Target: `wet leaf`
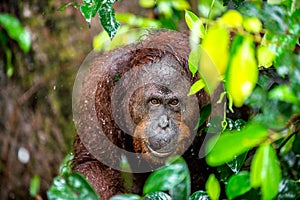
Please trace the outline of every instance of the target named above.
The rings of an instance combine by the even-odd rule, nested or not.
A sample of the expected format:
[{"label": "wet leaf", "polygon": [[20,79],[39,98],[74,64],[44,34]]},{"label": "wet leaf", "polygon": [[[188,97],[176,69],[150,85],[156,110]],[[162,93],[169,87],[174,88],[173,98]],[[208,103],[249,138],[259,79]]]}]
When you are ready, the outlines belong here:
[{"label": "wet leaf", "polygon": [[145,200],[172,200],[172,198],[167,194],[163,192],[156,192],[148,194],[142,199]]},{"label": "wet leaf", "polygon": [[285,179],[281,181],[279,186],[279,190],[278,194],[276,198],[278,200],[292,200],[299,199],[300,195],[300,182],[288,179]]},{"label": "wet leaf", "polygon": [[49,200],[66,199],[87,199],[94,200],[99,199],[98,195],[97,194],[94,190],[84,178],[83,176],[77,173],[73,173],[65,177],[58,177],[54,178],[53,182],[48,192],[47,191],[47,196]]},{"label": "wet leaf", "polygon": [[249,191],[251,190],[250,177],[250,173],[245,171],[244,171],[230,177],[230,178],[227,185],[226,186],[226,194],[229,199],[234,199],[234,198],[244,194]]},{"label": "wet leaf", "polygon": [[2,26],[6,31],[9,36],[10,37],[18,42],[18,44],[20,47],[24,52],[28,52],[30,50],[31,42],[31,37],[29,32],[24,29],[17,18],[9,14],[0,14],[0,26]]},{"label": "wet leaf", "polygon": [[179,157],[173,157],[168,160],[166,166],[154,172],[150,175],[146,181],[143,189],[143,193],[146,194],[159,191],[168,191],[173,199],[177,199],[179,200],[183,199],[187,199],[190,193],[190,177],[188,167],[184,160]]},{"label": "wet leaf", "polygon": [[258,69],[255,57],[254,48],[253,38],[249,36],[241,36],[239,35],[235,37],[232,46],[230,55],[229,67],[227,71],[226,78],[226,88],[233,100],[234,105],[237,107],[241,107],[246,99],[249,97],[256,84],[258,77]]},{"label": "wet leaf", "polygon": [[91,19],[97,14],[97,12],[100,17],[100,21],[102,26],[109,36],[112,39],[116,33],[120,25],[120,23],[116,21],[114,9],[112,7],[115,1],[116,0],[83,0],[83,4],[80,5],[80,10],[82,14],[86,20],[90,27]]},{"label": "wet leaf", "polygon": [[234,159],[226,163],[228,167],[232,170],[232,172],[236,174],[237,173],[238,173],[243,165],[247,155],[247,151],[246,153],[244,153],[238,156],[234,157]]},{"label": "wet leaf", "polygon": [[209,197],[206,191],[199,190],[199,191],[194,192],[189,198],[189,200],[209,200]]},{"label": "wet leaf", "polygon": [[232,160],[237,156],[251,149],[257,145],[261,142],[266,138],[268,133],[266,128],[258,124],[248,124],[245,128],[240,131],[226,131],[219,136],[214,137],[208,141],[206,148],[206,154],[207,152],[206,160],[208,164],[212,166],[216,166],[224,164]]},{"label": "wet leaf", "polygon": [[143,199],[138,195],[134,194],[119,194],[121,195],[116,195],[110,198],[110,200],[139,200]]},{"label": "wet leaf", "polygon": [[220,185],[217,179],[214,174],[211,174],[208,179],[205,186],[206,189],[209,197],[210,197],[211,200],[217,200],[219,199],[221,190]]},{"label": "wet leaf", "polygon": [[274,198],[277,194],[279,188],[279,184],[281,180],[281,172],[279,162],[277,158],[276,153],[274,149],[271,145],[267,144],[263,144],[261,145],[260,145],[255,154],[253,160],[251,164],[251,176],[250,174],[251,181],[251,185],[254,189],[255,188],[261,187],[262,197],[262,199],[270,199]]},{"label": "wet leaf", "polygon": [[120,27],[120,23],[116,21],[115,16],[115,12],[113,8],[112,8],[114,1],[115,0],[110,0],[108,1],[104,1],[103,5],[100,8],[98,12],[98,15],[99,13],[101,23],[105,31],[107,32],[111,39],[112,39],[117,32],[118,28]]}]

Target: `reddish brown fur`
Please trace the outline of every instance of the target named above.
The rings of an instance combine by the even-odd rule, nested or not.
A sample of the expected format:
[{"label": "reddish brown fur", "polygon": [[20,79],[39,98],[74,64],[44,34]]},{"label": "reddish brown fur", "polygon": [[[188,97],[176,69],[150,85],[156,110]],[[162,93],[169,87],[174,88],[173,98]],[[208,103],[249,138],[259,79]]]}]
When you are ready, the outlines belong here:
[{"label": "reddish brown fur", "polygon": [[[134,152],[134,148],[143,149],[142,145],[137,142],[133,143],[133,139],[120,130],[116,124],[112,116],[112,112],[111,97],[113,89],[116,83],[114,79],[116,76],[120,77],[129,70],[134,70],[146,63],[159,62],[160,58],[165,55],[171,55],[182,67],[182,75],[187,77],[191,83],[195,82],[197,78],[192,76],[188,69],[187,63],[189,52],[189,43],[188,36],[184,34],[176,32],[166,32],[163,31],[148,35],[147,39],[137,44],[122,47],[107,53],[95,59],[92,65],[106,65],[107,69],[102,77],[93,77],[95,73],[93,71],[96,67],[92,68],[87,78],[87,88],[88,90],[89,80],[98,80],[96,95],[95,96],[96,100],[95,104],[98,119],[100,124],[105,124],[103,131],[112,143],[128,151]],[[74,151],[73,170],[82,173],[94,187],[101,197],[101,199],[107,199],[113,195],[126,192],[132,192],[141,194],[143,184],[149,173],[143,174],[133,174],[133,183],[134,187],[130,189],[125,189],[124,182],[120,172],[106,166],[97,160],[85,147],[78,136],[75,136]],[[190,149],[183,155],[187,162],[192,166],[191,171],[192,180],[197,182],[192,184],[196,190],[201,186],[202,175],[198,173],[202,168],[202,163],[197,157],[197,151],[200,147],[201,141],[199,140],[194,142]],[[107,148],[102,158],[115,159],[119,163],[120,155],[116,152]],[[209,98],[204,91],[197,95],[200,107],[209,101]],[[109,57],[105,60],[107,54]],[[109,156],[107,152],[110,152]]]}]

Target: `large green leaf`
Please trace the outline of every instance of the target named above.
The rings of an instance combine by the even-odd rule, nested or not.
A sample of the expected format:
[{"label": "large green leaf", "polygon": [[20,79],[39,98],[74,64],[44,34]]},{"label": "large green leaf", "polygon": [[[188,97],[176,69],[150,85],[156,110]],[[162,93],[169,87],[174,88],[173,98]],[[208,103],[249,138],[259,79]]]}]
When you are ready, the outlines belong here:
[{"label": "large green leaf", "polygon": [[48,200],[67,199],[79,199],[94,200],[99,199],[98,195],[97,194],[94,190],[84,178],[83,176],[77,173],[74,173],[70,174],[65,177],[55,177],[52,185],[47,193]]},{"label": "large green leaf", "polygon": [[189,198],[189,200],[209,200],[209,197],[206,191],[199,190],[199,191],[194,192]]},{"label": "large green leaf", "polygon": [[175,157],[168,159],[166,166],[152,173],[147,179],[143,189],[144,194],[148,194],[153,192],[162,191],[169,191],[169,192],[172,197],[172,199],[176,199],[180,200],[183,199],[187,199],[190,193],[190,177],[188,167],[184,160],[181,158]]},{"label": "large green leaf", "polygon": [[266,138],[268,133],[266,128],[258,124],[248,124],[245,128],[240,131],[227,131],[220,135],[221,136],[216,136],[209,140],[206,147],[206,154],[207,152],[206,160],[208,164],[212,166],[216,166],[224,164],[232,160],[237,156],[251,149],[257,145],[261,142]]},{"label": "large green leaf", "polygon": [[244,102],[250,95],[256,84],[258,77],[258,67],[256,62],[254,45],[253,38],[249,36],[245,36],[237,35],[234,40],[231,48],[229,66],[226,76],[226,88],[233,100],[234,105],[238,107],[242,106]]},{"label": "large green leaf", "polygon": [[155,192],[153,193],[152,193],[145,195],[146,196],[142,199],[145,200],[172,200],[172,198],[167,194],[163,192]]},{"label": "large green leaf", "polygon": [[1,26],[5,29],[7,33],[10,37],[18,42],[18,44],[20,47],[24,52],[28,52],[30,50],[31,42],[31,38],[30,33],[23,28],[18,19],[13,16],[12,16],[9,14],[0,14],[0,26]]},{"label": "large green leaf", "polygon": [[100,8],[98,12],[98,15],[99,13],[101,23],[104,29],[108,34],[111,37],[109,38],[113,38],[117,31],[120,26],[120,23],[116,21],[115,16],[115,12],[113,8],[112,7],[115,0],[103,0],[103,4]]},{"label": "large green leaf", "polygon": [[112,7],[115,1],[116,0],[83,0],[83,4],[80,5],[80,10],[82,14],[90,26],[91,20],[97,13],[100,17],[100,21],[102,26],[109,36],[112,39],[116,33],[120,25],[120,23],[116,21],[114,9]]},{"label": "large green leaf", "polygon": [[261,187],[262,197],[262,199],[271,199],[275,197],[277,195],[279,187],[279,184],[281,180],[281,172],[279,162],[277,158],[276,153],[274,149],[271,145],[267,144],[263,144],[261,145],[260,145],[255,154],[253,160],[251,164],[251,172],[250,176],[251,180],[251,185],[254,189],[255,188]]},{"label": "large green leaf", "polygon": [[230,178],[227,185],[226,186],[226,194],[229,199],[234,199],[234,198],[246,193],[246,192],[250,191],[251,187],[250,180],[250,173],[246,171],[244,171],[230,177]]}]

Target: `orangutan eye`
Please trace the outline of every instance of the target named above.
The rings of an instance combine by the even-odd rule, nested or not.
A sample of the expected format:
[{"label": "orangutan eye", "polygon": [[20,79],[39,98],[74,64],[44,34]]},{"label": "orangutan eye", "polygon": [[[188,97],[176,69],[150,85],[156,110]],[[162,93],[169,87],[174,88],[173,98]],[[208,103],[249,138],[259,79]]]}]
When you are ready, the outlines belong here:
[{"label": "orangutan eye", "polygon": [[168,103],[172,106],[177,106],[179,104],[179,100],[177,99],[173,99]]},{"label": "orangutan eye", "polygon": [[161,102],[157,99],[155,98],[152,98],[152,100],[151,98],[149,102],[153,105],[157,105]]}]

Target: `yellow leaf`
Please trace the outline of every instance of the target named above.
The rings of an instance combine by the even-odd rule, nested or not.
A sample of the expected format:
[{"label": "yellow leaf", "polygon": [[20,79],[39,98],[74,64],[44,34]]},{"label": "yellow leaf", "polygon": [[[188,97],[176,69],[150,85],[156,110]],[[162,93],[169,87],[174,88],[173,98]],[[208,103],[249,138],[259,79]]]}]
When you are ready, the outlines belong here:
[{"label": "yellow leaf", "polygon": [[225,73],[228,64],[229,52],[229,34],[228,30],[224,27],[217,24],[209,28],[209,29],[205,37],[202,42],[202,49],[200,53],[199,71],[201,76],[204,80],[206,85],[208,89],[211,93],[222,79],[222,75]]},{"label": "yellow leaf", "polygon": [[248,98],[252,92],[253,88],[254,88],[257,81],[258,75],[258,69],[255,57],[253,38],[249,36],[236,36],[232,45],[231,58],[230,57],[229,68],[226,77],[226,88],[233,100],[234,105],[238,107],[242,106],[246,98]]},{"label": "yellow leaf", "polygon": [[269,46],[265,46],[261,45],[257,48],[257,57],[259,65],[260,66],[267,68],[271,66],[272,66],[272,64],[275,58],[275,54],[267,47]]},{"label": "yellow leaf", "polygon": [[238,11],[234,10],[230,10],[228,11],[220,18],[219,22],[223,23],[224,24],[228,27],[232,28],[236,28],[241,27],[243,22],[243,18],[241,14]]},{"label": "yellow leaf", "polygon": [[243,27],[248,31],[254,33],[258,33],[260,32],[262,28],[262,24],[260,20],[258,18],[254,17],[248,17],[250,18],[245,18],[243,22]]}]

